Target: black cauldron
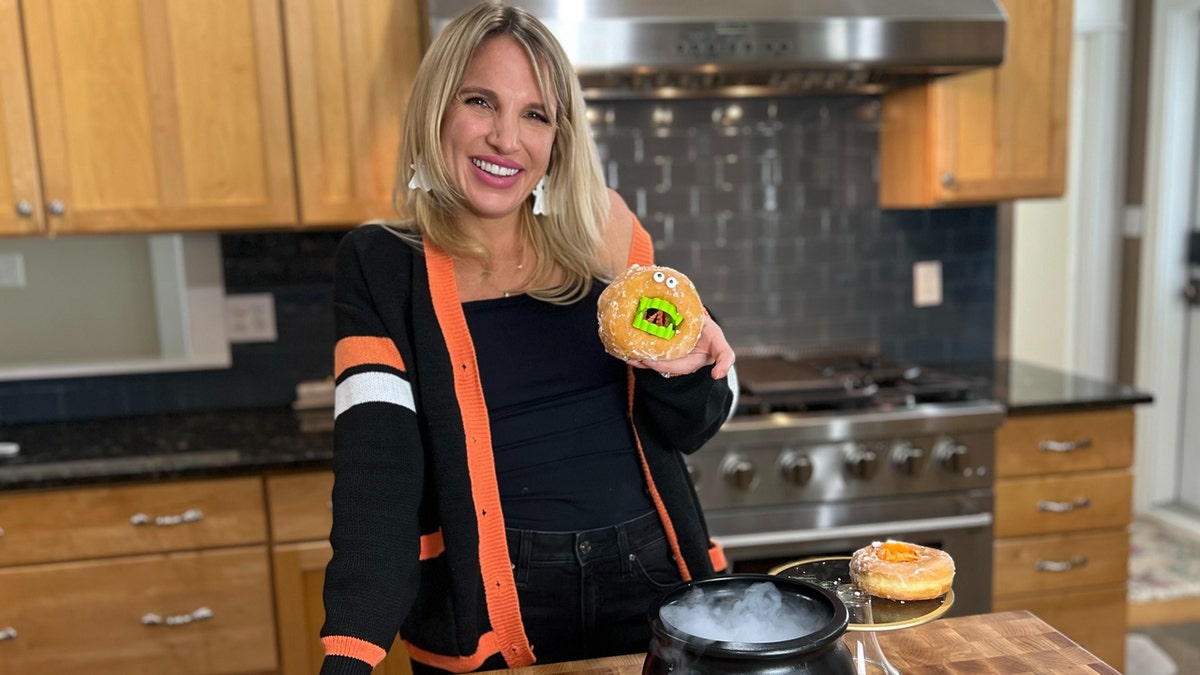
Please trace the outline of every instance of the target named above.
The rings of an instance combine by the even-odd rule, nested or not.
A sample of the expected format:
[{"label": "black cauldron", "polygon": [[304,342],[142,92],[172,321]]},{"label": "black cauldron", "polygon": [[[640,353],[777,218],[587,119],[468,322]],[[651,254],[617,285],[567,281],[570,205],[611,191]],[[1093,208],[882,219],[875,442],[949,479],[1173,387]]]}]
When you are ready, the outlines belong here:
[{"label": "black cauldron", "polygon": [[[829,591],[807,582],[764,574],[729,574],[696,581],[684,582],[666,591],[650,608],[648,616],[652,631],[652,639],[642,671],[643,675],[673,673],[677,675],[740,674],[775,675],[779,674],[854,675],[855,671],[851,654],[840,639],[848,624],[848,610],[842,601]],[[670,605],[694,602],[698,595],[692,592],[699,588],[704,605],[730,605],[745,597],[753,585],[762,582],[772,583],[783,596],[784,604],[810,615],[817,627],[797,637],[768,642],[724,641],[693,635],[663,619],[661,609]]]}]

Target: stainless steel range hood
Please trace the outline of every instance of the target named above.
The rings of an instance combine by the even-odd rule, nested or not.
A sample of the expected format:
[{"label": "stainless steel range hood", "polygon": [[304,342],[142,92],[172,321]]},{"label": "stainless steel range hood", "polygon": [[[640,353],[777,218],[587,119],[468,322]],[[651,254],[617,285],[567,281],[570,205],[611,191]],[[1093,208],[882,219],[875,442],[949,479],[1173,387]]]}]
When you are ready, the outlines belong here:
[{"label": "stainless steel range hood", "polygon": [[[549,26],[569,54],[589,98],[621,98],[740,95],[876,93],[943,75],[1000,64],[1005,52],[1006,16],[996,0],[510,0],[532,12]],[[478,0],[427,0],[432,36]]]}]

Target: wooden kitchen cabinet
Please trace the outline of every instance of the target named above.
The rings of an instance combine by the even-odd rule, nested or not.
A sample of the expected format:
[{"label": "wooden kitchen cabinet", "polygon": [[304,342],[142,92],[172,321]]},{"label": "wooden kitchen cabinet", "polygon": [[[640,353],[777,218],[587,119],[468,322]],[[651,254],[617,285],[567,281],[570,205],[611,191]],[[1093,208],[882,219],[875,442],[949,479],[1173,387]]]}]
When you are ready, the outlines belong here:
[{"label": "wooden kitchen cabinet", "polygon": [[297,220],[280,11],[276,0],[165,0],[149,2],[138,0],[25,0],[21,3],[47,229],[59,233],[126,232],[292,226]]},{"label": "wooden kitchen cabinet", "polygon": [[1132,476],[1134,413],[1129,407],[1079,412],[1011,415],[997,432],[993,577],[993,610],[1029,610],[1110,664],[1123,664],[1126,627],[1126,588],[1129,545],[1127,529],[1132,517]]},{"label": "wooden kitchen cabinet", "polygon": [[4,566],[243,545],[266,542],[266,526],[260,478],[250,477],[213,481],[197,481],[102,488],[86,488],[27,493],[0,496],[0,526],[5,534],[0,539],[0,566]]},{"label": "wooden kitchen cabinet", "polygon": [[[267,490],[271,522],[275,601],[278,620],[280,675],[314,675],[319,672],[324,652],[318,637],[324,620],[323,589],[325,567],[333,555],[328,539],[332,520],[329,502],[333,484],[332,472],[321,471],[267,477]],[[377,675],[412,675],[409,658],[402,642],[397,637],[384,661],[372,671]]]},{"label": "wooden kitchen cabinet", "polygon": [[17,636],[0,644],[0,675],[91,673],[95,674],[164,673],[178,674],[257,673],[274,671],[276,665],[268,556],[264,545],[242,548],[17,567],[0,568],[0,627],[13,627]]},{"label": "wooden kitchen cabinet", "polygon": [[880,205],[885,208],[923,208],[999,202],[1013,199],[1061,196],[1065,191],[1069,105],[1069,80],[1073,15],[1071,0],[1001,0],[1008,16],[1006,57],[1002,65],[938,79],[926,84],[884,94],[880,135]]},{"label": "wooden kitchen cabinet", "polygon": [[122,674],[135,672],[197,674],[275,672],[277,663],[270,566],[261,478],[245,478],[24,492],[0,495],[0,628],[13,630],[0,644],[0,675],[77,673]]},{"label": "wooden kitchen cabinet", "polygon": [[16,0],[0,0],[0,234],[23,235],[40,232],[42,222],[42,212],[36,150],[33,137],[34,131],[29,95],[23,35]]},{"label": "wooden kitchen cabinet", "polygon": [[393,218],[392,192],[397,170],[396,165],[408,95],[425,48],[425,21],[419,0],[284,0],[292,117],[300,199],[300,220],[306,225],[353,224],[376,218]]}]

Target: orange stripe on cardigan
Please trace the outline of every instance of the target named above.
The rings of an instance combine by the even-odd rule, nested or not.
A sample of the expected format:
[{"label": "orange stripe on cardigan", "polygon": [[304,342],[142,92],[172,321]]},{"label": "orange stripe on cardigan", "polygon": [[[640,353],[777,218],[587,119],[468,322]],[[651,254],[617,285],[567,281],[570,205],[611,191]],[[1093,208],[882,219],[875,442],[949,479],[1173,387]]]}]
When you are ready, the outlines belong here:
[{"label": "orange stripe on cardigan", "polygon": [[535,659],[524,630],[508,549],[494,462],[488,414],[479,375],[475,352],[458,293],[452,258],[433,244],[426,242],[426,261],[435,313],[447,345],[455,380],[455,390],[462,417],[467,446],[468,470],[476,513],[480,565],[486,596],[489,620],[504,658],[510,668],[531,665]]},{"label": "orange stripe on cardigan", "polygon": [[653,479],[636,426],[633,422],[635,381],[632,366],[627,366],[628,388],[628,411],[631,429],[649,494],[658,513],[666,536],[683,581],[690,581],[692,577],[679,545],[678,537],[673,527],[669,514]]},{"label": "orange stripe on cardigan", "polygon": [[650,265],[654,264],[654,251],[653,242],[649,234],[640,223],[636,216],[631,216],[633,219],[633,237],[630,249],[628,264]]},{"label": "orange stripe on cardigan", "polygon": [[[642,450],[642,440],[637,435],[637,429],[632,422],[634,418],[634,366],[629,366],[629,411],[630,427],[634,432],[634,441],[637,445],[637,459],[642,463],[642,472],[646,478],[647,489],[662,522],[662,531],[666,532],[667,539],[679,567],[679,575],[686,581],[691,581],[691,573],[679,547],[679,537],[671,523],[671,515],[667,513],[667,508],[650,471],[650,466],[646,460],[646,450]],[[654,241],[636,216],[631,216],[634,221],[634,240],[629,246],[629,264],[654,265]],[[715,549],[709,549],[709,557],[713,557],[714,565],[719,559],[723,565],[714,569],[725,569],[725,553],[719,547]]]},{"label": "orange stripe on cardigan", "polygon": [[389,366],[401,371],[406,370],[401,356],[391,338],[381,337],[351,336],[340,339],[335,345],[335,377],[339,377],[346,369],[363,364],[379,364]]},{"label": "orange stripe on cardigan", "polygon": [[476,672],[489,657],[499,652],[499,648],[495,632],[488,632],[481,636],[475,653],[467,656],[454,656],[439,654],[422,649],[406,641],[404,643],[408,651],[410,658],[421,663],[454,673]]},{"label": "orange stripe on cardigan", "polygon": [[710,541],[709,554],[710,559],[713,565],[714,571],[719,572],[728,569],[728,562],[724,552],[723,546],[717,542]]},{"label": "orange stripe on cardigan", "polygon": [[349,636],[333,635],[321,638],[326,656],[342,656],[356,659],[367,663],[373,668],[381,662],[386,655],[386,650],[370,642]]},{"label": "orange stripe on cardigan", "polygon": [[443,535],[441,529],[431,534],[421,536],[420,541],[420,560],[427,560],[439,556],[445,551]]}]

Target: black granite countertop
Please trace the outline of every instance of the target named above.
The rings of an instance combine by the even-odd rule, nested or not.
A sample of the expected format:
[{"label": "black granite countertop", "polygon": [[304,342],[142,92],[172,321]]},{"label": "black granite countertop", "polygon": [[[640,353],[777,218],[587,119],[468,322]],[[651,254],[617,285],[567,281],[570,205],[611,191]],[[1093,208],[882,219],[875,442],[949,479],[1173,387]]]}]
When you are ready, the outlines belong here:
[{"label": "black granite countertop", "polygon": [[1127,406],[1153,402],[1152,395],[1125,385],[1098,380],[1019,361],[999,360],[993,362],[937,365],[937,369],[968,377],[978,384],[977,395],[992,399],[1005,405],[1010,415],[1018,415]]},{"label": "black granite countertop", "polygon": [[75,485],[258,474],[268,471],[328,467],[333,454],[332,409],[297,411],[286,407],[276,408],[145,416],[115,419],[0,426],[0,441],[19,445],[16,456],[0,458],[0,491]]},{"label": "black granite countertop", "polygon": [[[0,426],[0,443],[17,443],[18,455],[0,458],[0,491],[122,482],[260,474],[265,472],[330,467],[332,458],[332,409],[295,411],[288,407],[162,415],[103,420]],[[1123,385],[1108,383],[1016,361],[1000,361],[984,363],[940,365],[936,368],[970,377],[978,386],[977,395],[1003,403],[1013,415],[1125,406],[1152,402],[1151,395]]]}]

